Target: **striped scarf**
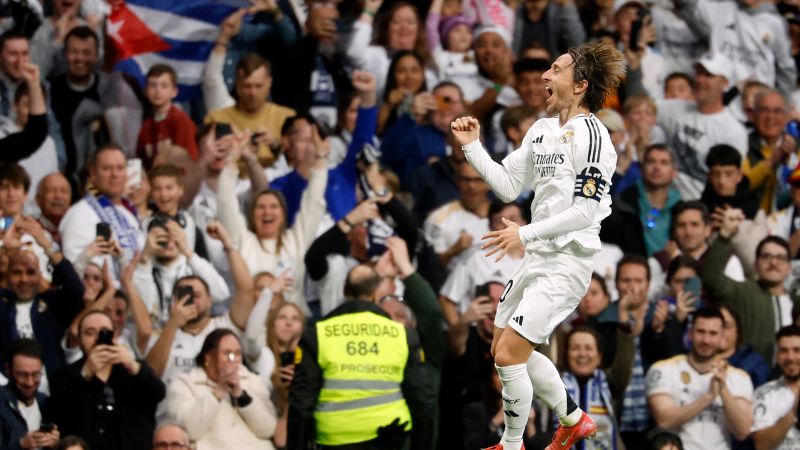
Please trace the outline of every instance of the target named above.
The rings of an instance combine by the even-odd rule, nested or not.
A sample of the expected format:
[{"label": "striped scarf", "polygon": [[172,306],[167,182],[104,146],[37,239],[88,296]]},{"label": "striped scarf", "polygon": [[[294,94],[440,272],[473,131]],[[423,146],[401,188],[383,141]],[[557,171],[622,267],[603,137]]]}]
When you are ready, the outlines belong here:
[{"label": "striped scarf", "polygon": [[585,389],[581,390],[580,384],[572,373],[566,372],[562,373],[562,379],[569,395],[578,402],[580,408],[586,412],[597,424],[597,435],[591,440],[584,440],[574,445],[574,450],[617,450],[617,424],[613,408],[613,404],[605,372],[597,368],[592,376],[586,383]]},{"label": "striped scarf", "polygon": [[629,384],[624,393],[622,409],[620,416],[620,430],[624,432],[629,431],[641,432],[647,430],[649,426],[649,413],[647,405],[645,378],[639,347],[639,336],[635,337],[635,347],[632,376]]}]

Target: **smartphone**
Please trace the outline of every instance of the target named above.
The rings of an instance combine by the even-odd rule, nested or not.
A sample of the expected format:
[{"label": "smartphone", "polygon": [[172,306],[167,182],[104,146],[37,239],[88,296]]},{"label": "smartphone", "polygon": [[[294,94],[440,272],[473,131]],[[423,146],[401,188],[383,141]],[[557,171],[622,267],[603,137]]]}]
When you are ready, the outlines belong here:
[{"label": "smartphone", "polygon": [[38,432],[48,433],[55,429],[55,425],[52,423],[41,423]]},{"label": "smartphone", "polygon": [[451,98],[448,96],[438,95],[434,95],[435,98],[437,106],[437,110],[440,111],[448,111],[450,108]]},{"label": "smartphone", "polygon": [[232,126],[228,123],[222,122],[218,122],[215,126],[215,139],[218,140],[224,137],[233,133]]},{"label": "smartphone", "polygon": [[701,281],[699,277],[690,277],[684,281],[683,286],[683,290],[691,294],[694,301],[698,301],[701,296],[702,286]]},{"label": "smartphone", "polygon": [[0,217],[0,229],[2,229],[2,231],[7,231],[13,223],[13,216],[4,216]]},{"label": "smartphone", "polygon": [[649,13],[643,8],[639,10],[637,18],[631,25],[631,29],[629,37],[629,46],[631,50],[638,51],[643,48],[639,45],[640,36],[644,26],[645,19]]},{"label": "smartphone", "polygon": [[193,287],[189,285],[183,285],[177,287],[176,292],[176,297],[178,300],[183,299],[186,295],[190,296],[186,302],[186,305],[190,305],[194,304],[194,296]]},{"label": "smartphone", "polygon": [[137,158],[132,159],[128,160],[126,168],[127,176],[127,180],[126,187],[131,188],[137,188],[141,185],[142,179],[142,163],[141,159]]},{"label": "smartphone", "polygon": [[96,226],[96,237],[103,237],[106,241],[110,240],[111,236],[111,228],[109,223],[105,222],[99,222]]},{"label": "smartphone", "polygon": [[281,366],[285,366],[294,365],[295,354],[296,353],[292,351],[288,351],[286,352],[282,352],[280,355],[280,360]]},{"label": "smartphone", "polygon": [[484,296],[488,297],[489,295],[489,283],[485,283],[476,287],[475,292],[474,298]]},{"label": "smartphone", "polygon": [[253,145],[257,145],[260,138],[266,134],[263,132],[259,132],[257,133],[253,133],[251,136],[251,144]]},{"label": "smartphone", "polygon": [[104,328],[99,331],[98,336],[96,343],[98,345],[113,345],[113,338],[114,332],[108,328]]}]

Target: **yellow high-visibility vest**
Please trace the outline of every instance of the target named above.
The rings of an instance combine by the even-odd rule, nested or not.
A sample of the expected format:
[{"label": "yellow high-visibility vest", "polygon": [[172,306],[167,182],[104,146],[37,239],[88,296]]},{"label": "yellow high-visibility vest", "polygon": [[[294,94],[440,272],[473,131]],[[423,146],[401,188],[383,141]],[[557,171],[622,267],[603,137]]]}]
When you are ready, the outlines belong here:
[{"label": "yellow high-visibility vest", "polygon": [[404,326],[378,314],[367,311],[336,316],[316,323],[318,346],[318,362],[322,372],[323,385],[314,414],[316,426],[316,439],[319,444],[333,446],[369,441],[377,437],[377,429],[390,423],[396,418],[400,418],[400,423],[407,422],[406,430],[411,430],[411,416],[400,388],[409,354],[406,332]]}]

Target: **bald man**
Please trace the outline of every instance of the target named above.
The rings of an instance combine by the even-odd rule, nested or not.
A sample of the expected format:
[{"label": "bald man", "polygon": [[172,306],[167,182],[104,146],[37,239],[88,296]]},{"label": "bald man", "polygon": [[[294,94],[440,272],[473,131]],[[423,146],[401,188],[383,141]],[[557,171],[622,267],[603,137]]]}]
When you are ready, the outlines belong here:
[{"label": "bald man", "polygon": [[[50,289],[42,290],[42,275],[40,271],[38,258],[31,252],[24,250],[10,250],[7,278],[7,288],[0,290],[0,339],[0,357],[4,357],[12,341],[21,338],[30,338],[36,340],[43,348],[43,360],[47,374],[52,374],[65,364],[65,357],[60,342],[73,319],[79,314],[83,307],[83,284],[69,261],[64,258],[58,246],[51,242],[43,242],[48,238],[37,221],[27,217],[23,217],[14,225],[34,236],[42,247],[48,249],[48,256],[53,267],[52,284]],[[7,248],[16,245],[8,241],[5,244]]]},{"label": "bald man", "polygon": [[179,449],[186,449],[190,448],[190,441],[187,431],[178,425],[171,423],[166,423],[159,426],[154,433],[153,440],[153,449],[156,450]]},{"label": "bald man", "polygon": [[60,237],[58,228],[60,223],[70,206],[72,193],[72,190],[67,178],[60,173],[52,173],[43,178],[39,183],[36,195],[36,202],[40,209],[40,215],[37,219],[44,229],[48,231],[60,245]]}]

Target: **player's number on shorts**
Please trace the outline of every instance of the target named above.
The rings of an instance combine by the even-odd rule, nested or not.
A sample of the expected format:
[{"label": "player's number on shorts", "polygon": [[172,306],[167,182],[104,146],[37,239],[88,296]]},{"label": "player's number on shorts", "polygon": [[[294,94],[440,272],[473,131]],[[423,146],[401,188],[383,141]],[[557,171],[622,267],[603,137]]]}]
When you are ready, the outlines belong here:
[{"label": "player's number on shorts", "polygon": [[349,341],[346,345],[346,350],[348,354],[352,356],[357,355],[366,356],[369,352],[377,355],[379,354],[378,346],[377,342],[373,342],[371,345],[365,341]]},{"label": "player's number on shorts", "polygon": [[499,301],[501,303],[505,300],[507,295],[511,289],[513,285],[513,279],[509,280],[505,287],[504,291],[503,291]]}]

